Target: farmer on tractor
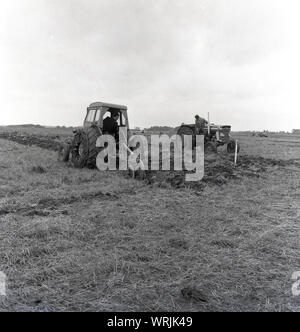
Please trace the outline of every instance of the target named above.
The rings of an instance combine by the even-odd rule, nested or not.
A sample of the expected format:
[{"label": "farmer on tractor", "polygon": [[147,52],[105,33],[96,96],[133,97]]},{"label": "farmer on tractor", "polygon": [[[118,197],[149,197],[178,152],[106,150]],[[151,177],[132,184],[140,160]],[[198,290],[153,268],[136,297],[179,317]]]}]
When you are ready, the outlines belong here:
[{"label": "farmer on tractor", "polygon": [[103,133],[106,134],[110,135],[116,138],[117,140],[118,136],[119,128],[118,121],[120,116],[118,111],[117,110],[113,110],[112,112],[111,110],[111,116],[106,118],[103,121]]},{"label": "farmer on tractor", "polygon": [[205,128],[208,123],[204,118],[202,118],[198,115],[196,115],[195,118],[196,119],[195,123],[195,127],[196,135],[204,135],[205,133]]}]

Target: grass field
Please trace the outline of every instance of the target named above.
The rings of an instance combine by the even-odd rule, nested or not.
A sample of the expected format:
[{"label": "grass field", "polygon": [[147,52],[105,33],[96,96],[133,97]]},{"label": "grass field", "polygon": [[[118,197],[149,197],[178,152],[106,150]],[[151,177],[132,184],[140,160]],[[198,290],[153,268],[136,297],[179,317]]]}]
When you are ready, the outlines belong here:
[{"label": "grass field", "polygon": [[[155,182],[151,184],[136,180],[117,172],[102,173],[95,170],[77,170],[58,162],[54,151],[0,139],[0,270],[7,275],[7,297],[0,297],[0,311],[229,311],[300,311],[300,298],[293,297],[291,290],[293,283],[291,279],[293,272],[300,270],[300,176],[300,137],[289,135],[260,138],[237,135],[242,145],[241,164],[253,160],[246,173],[245,165],[239,168],[238,176],[227,179],[226,183],[210,182],[201,190],[185,186],[175,187]],[[61,135],[49,130],[46,135]],[[182,289],[189,289],[188,295]]]}]

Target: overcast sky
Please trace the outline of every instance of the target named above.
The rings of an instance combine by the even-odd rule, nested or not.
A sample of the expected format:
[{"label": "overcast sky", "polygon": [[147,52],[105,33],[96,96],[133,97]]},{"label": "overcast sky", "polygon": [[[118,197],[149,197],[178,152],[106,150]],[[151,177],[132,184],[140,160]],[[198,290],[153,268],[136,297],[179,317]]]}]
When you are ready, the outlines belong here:
[{"label": "overcast sky", "polygon": [[220,124],[232,124],[235,130],[289,130],[300,127],[300,48],[299,44],[300,22],[300,0],[292,0],[93,0],[0,0],[0,61],[0,125],[30,123],[49,125],[81,125],[88,104],[95,101],[127,104],[132,126],[147,127],[151,125],[179,125],[183,122],[192,123],[196,114],[205,116],[209,111],[214,122]]}]

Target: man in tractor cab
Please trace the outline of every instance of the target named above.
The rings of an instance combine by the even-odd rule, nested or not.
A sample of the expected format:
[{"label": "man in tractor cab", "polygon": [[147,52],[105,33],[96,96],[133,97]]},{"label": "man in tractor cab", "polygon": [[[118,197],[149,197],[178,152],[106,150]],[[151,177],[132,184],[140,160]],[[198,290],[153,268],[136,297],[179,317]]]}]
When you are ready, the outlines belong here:
[{"label": "man in tractor cab", "polygon": [[196,135],[204,135],[205,133],[205,127],[207,123],[208,125],[208,121],[207,121],[203,118],[202,118],[198,115],[196,115],[195,118],[196,119],[195,124]]},{"label": "man in tractor cab", "polygon": [[111,112],[111,116],[104,119],[103,124],[103,133],[106,134],[113,136],[116,139],[118,139],[119,129],[118,121],[120,116],[118,111],[116,110],[112,110]]}]

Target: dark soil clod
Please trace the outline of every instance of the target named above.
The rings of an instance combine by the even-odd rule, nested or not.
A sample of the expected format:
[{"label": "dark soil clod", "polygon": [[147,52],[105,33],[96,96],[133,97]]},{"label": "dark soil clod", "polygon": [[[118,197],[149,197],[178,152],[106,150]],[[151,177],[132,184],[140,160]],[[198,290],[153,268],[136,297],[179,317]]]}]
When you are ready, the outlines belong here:
[{"label": "dark soil clod", "polygon": [[206,295],[203,294],[202,291],[192,287],[188,287],[183,289],[182,288],[181,293],[182,295],[185,300],[190,301],[197,303],[207,303],[208,301]]},{"label": "dark soil clod", "polygon": [[31,168],[31,171],[32,173],[43,174],[47,173],[46,169],[42,166],[38,165],[39,166],[35,166]]}]

